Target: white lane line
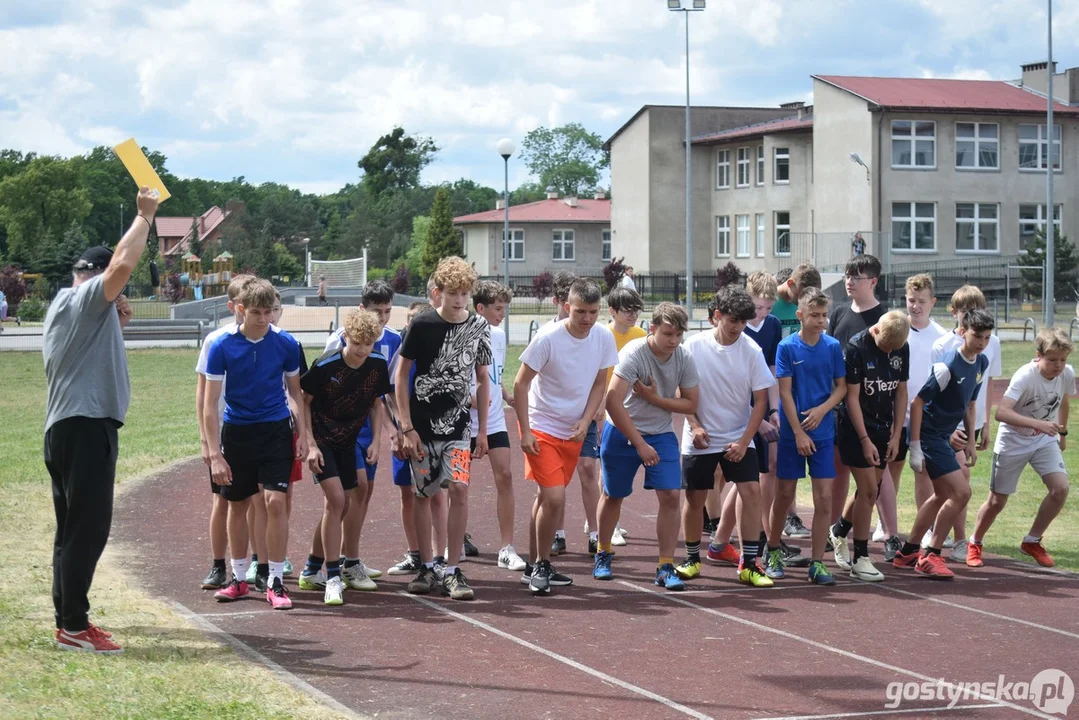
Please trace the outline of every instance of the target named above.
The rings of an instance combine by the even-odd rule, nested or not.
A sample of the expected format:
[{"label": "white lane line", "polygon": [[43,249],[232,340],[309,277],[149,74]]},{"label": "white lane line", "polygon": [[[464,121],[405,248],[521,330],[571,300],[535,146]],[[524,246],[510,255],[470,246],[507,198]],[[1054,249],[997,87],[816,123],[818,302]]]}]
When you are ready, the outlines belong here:
[{"label": "white lane line", "polygon": [[[248,616],[266,614],[272,614],[279,611],[268,609],[262,609],[258,610],[225,612],[207,613],[197,613],[198,617],[207,618],[230,617]],[[291,615],[303,614],[301,613],[288,613]]]},{"label": "white lane line", "polygon": [[470,624],[485,631],[592,676],[604,682],[612,684],[661,704],[698,720],[712,720],[712,717],[665,697],[607,674],[603,672],[524,640],[483,622],[448,609],[437,603],[425,598],[399,591],[399,594],[453,618]]},{"label": "white lane line", "polygon": [[[617,581],[622,585],[641,592],[653,595],[661,599],[710,614],[754,629],[760,632],[770,633],[814,647],[818,649],[926,682],[935,683],[941,682],[941,678],[934,678],[849,651],[844,650],[779,629],[759,624],[749,620],[685,600],[671,593],[665,593],[624,581]],[[1027,715],[1051,720],[1053,716],[1040,713],[1032,709],[1001,700],[978,692],[967,692],[978,699],[996,702]],[[955,688],[953,683],[943,682],[944,688]]]},{"label": "white lane line", "polygon": [[182,604],[173,600],[165,600],[169,605],[179,614],[197,626],[204,632],[231,647],[240,654],[265,666],[283,681],[295,689],[308,695],[346,717],[356,720],[365,720],[362,716],[323,691],[317,688],[234,636],[220,629],[204,617],[192,611]]},{"label": "white lane line", "polygon": [[873,716],[907,714],[924,714],[942,712],[1005,707],[999,703],[990,703],[986,704],[946,706],[940,707],[910,708],[859,712],[811,715],[783,716],[757,719],[760,720],[827,720],[843,718],[871,717]]}]

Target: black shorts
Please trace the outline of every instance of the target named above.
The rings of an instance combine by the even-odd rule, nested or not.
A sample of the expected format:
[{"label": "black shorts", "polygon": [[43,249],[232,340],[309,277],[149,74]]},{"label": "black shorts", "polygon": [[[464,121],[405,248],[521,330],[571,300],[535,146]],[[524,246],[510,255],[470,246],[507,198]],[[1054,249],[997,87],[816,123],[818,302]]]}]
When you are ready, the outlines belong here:
[{"label": "black shorts", "polygon": [[[854,428],[846,423],[840,423],[837,428],[836,445],[842,463],[851,468],[865,469],[871,466],[864,456],[862,445]],[[887,464],[884,459],[887,452],[887,447],[890,436],[888,431],[876,430],[869,430],[868,434],[877,450],[881,462],[876,466],[880,469],[885,468]],[[893,462],[901,462],[905,460],[908,448],[906,429],[900,432],[900,440],[897,454]]]},{"label": "black shorts", "polygon": [[757,458],[759,473],[766,474],[769,472],[769,443],[762,436],[759,432],[754,435],[754,448]]},{"label": "black shorts", "polygon": [[221,488],[224,487],[213,482],[212,476],[212,472],[208,469],[208,473],[210,476],[210,486],[212,494],[218,495],[221,494]]},{"label": "black shorts", "polygon": [[287,492],[293,463],[292,434],[289,419],[279,421],[246,425],[225,423],[222,432],[222,451],[232,473],[232,485],[222,486],[221,495],[231,501],[241,501],[259,493],[259,486],[267,490]]},{"label": "black shorts", "polygon": [[726,453],[713,453],[701,455],[682,455],[682,489],[687,490],[710,490],[715,488],[715,470],[719,466],[725,480],[732,483],[759,482],[757,455],[752,448],[747,451],[742,460],[736,463],[726,460]]},{"label": "black shorts", "polygon": [[345,449],[339,449],[321,445],[317,446],[323,457],[323,471],[314,475],[314,482],[318,484],[327,479],[335,477],[339,478],[343,489],[348,491],[356,488],[358,484],[357,477],[356,452],[354,442]]},{"label": "black shorts", "polygon": [[[508,431],[502,431],[487,435],[488,450],[503,448],[509,449],[511,446]],[[471,436],[470,443],[470,452],[474,453],[476,448],[476,438]]]}]

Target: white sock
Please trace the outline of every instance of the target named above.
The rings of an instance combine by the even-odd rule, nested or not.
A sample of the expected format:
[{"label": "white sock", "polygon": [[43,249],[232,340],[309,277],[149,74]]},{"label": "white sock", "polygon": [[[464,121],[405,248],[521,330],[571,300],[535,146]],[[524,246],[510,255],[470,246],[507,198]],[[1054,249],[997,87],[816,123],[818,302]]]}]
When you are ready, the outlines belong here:
[{"label": "white sock", "polygon": [[597,531],[593,531],[589,533],[589,539],[592,541],[597,541],[598,543],[598,533]]},{"label": "white sock", "polygon": [[236,559],[235,558],[231,559],[231,566],[234,579],[243,581],[246,576],[248,565],[248,557]]},{"label": "white sock", "polygon": [[1041,538],[1040,537],[1036,537],[1032,535],[1026,535],[1023,540],[1023,543],[1039,543]]},{"label": "white sock", "polygon": [[977,538],[973,536],[972,535],[968,543],[975,545],[981,546],[982,544],[982,540]]},{"label": "white sock", "polygon": [[446,566],[444,574],[447,576],[451,576],[457,571],[457,566]]},{"label": "white sock", "polygon": [[565,539],[566,537],[565,531],[563,529],[559,529],[558,531],[557,529],[555,534],[556,538],[560,538]]},{"label": "white sock", "polygon": [[274,580],[283,582],[283,577],[284,561],[280,562],[269,562],[269,573],[268,586],[271,587],[274,585]]}]

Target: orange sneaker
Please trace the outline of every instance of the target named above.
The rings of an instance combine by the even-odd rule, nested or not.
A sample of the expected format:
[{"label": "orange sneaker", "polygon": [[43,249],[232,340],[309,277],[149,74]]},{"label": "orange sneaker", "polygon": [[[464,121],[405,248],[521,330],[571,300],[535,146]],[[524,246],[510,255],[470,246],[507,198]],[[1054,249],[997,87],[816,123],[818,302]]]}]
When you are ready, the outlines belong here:
[{"label": "orange sneaker", "polygon": [[1021,552],[1031,557],[1040,565],[1044,567],[1055,567],[1055,561],[1047,552],[1039,541],[1034,543],[1028,542],[1023,542],[1020,547]]},{"label": "orange sneaker", "polygon": [[953,571],[948,568],[942,556],[932,553],[928,553],[920,558],[915,566],[915,573],[935,579],[946,580],[953,579],[955,575]]},{"label": "orange sneaker", "polygon": [[899,568],[913,567],[919,562],[919,553],[916,551],[908,555],[904,554],[900,551],[897,551],[893,560],[892,563],[894,567]]},{"label": "orange sneaker", "polygon": [[78,632],[72,632],[62,629],[57,631],[55,637],[57,646],[64,650],[90,652],[102,654],[119,654],[123,652],[122,648],[117,644],[99,628],[92,625],[86,630]]},{"label": "orange sneaker", "polygon": [[970,567],[983,567],[984,563],[982,557],[983,548],[981,544],[969,543],[967,549],[967,557],[966,564]]},{"label": "orange sneaker", "polygon": [[712,545],[709,544],[706,557],[710,562],[739,566],[741,560],[741,556],[737,549],[730,543],[726,543],[719,551],[714,550]]}]

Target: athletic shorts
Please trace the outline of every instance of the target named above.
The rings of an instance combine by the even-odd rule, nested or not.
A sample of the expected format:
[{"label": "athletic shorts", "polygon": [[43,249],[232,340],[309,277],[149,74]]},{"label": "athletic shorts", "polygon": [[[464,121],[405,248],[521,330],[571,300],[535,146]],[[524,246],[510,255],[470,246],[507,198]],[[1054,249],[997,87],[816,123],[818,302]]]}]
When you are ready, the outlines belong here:
[{"label": "athletic shorts", "polygon": [[[625,498],[631,494],[635,476],[642,463],[637,451],[620,430],[612,423],[606,423],[602,435],[600,450],[603,490],[609,498]],[[659,464],[645,468],[644,489],[649,490],[679,490],[681,486],[681,477],[678,439],[673,432],[653,435],[642,435],[644,441],[653,447],[659,456]]]},{"label": "athletic shorts", "polygon": [[802,456],[798,451],[794,438],[781,436],[778,442],[777,464],[776,475],[779,480],[798,480],[805,477],[808,464],[809,478],[814,479],[834,479],[836,475],[835,462],[834,438],[828,438],[821,440],[814,440],[816,451],[808,457]]},{"label": "athletic shorts", "polygon": [[315,473],[313,481],[317,484],[327,479],[335,477],[339,478],[342,488],[347,491],[355,489],[357,485],[356,453],[352,446],[346,449],[337,449],[319,444],[318,448],[323,455],[323,470],[319,473]]},{"label": "athletic shorts", "polygon": [[412,484],[411,467],[409,461],[399,459],[395,456],[392,460],[393,484],[399,487],[410,487]]},{"label": "athletic shorts", "polygon": [[759,481],[759,471],[756,453],[750,447],[739,462],[728,461],[725,452],[696,455],[682,455],[682,480],[681,487],[686,490],[712,490],[715,486],[715,474],[718,466],[725,480],[736,484]]},{"label": "athletic shorts", "polygon": [[769,444],[759,432],[754,435],[753,441],[754,445],[754,450],[757,456],[758,467],[761,474],[768,474],[770,465],[769,458]]},{"label": "athletic shorts", "polygon": [[[509,449],[511,447],[509,438],[508,431],[501,431],[487,435],[488,449],[491,450],[501,448]],[[470,438],[470,451],[474,453],[476,446],[476,437]]]},{"label": "athletic shorts", "polygon": [[458,439],[439,439],[421,442],[424,453],[423,459],[411,459],[411,478],[415,496],[423,498],[431,498],[441,488],[448,487],[451,482],[461,483],[467,487],[469,483],[471,455],[466,428],[465,435]]},{"label": "athletic shorts", "polygon": [[362,444],[359,440],[355,446],[355,458],[354,462],[357,469],[362,466],[365,470],[367,479],[370,483],[374,481],[377,473],[378,463],[370,464],[366,463],[367,452],[369,448],[369,444]]},{"label": "athletic shorts", "polygon": [[925,469],[930,479],[934,481],[943,476],[961,469],[955,451],[949,443],[949,436],[939,437],[921,438],[921,445],[925,461]]},{"label": "athletic shorts", "polygon": [[1003,455],[996,452],[993,456],[990,478],[990,490],[995,493],[1009,495],[1016,493],[1020,475],[1028,463],[1042,479],[1051,474],[1061,474],[1068,475],[1061,450],[1055,441],[1032,451]]},{"label": "athletic shorts", "polygon": [[212,472],[208,469],[208,473],[210,477],[210,485],[212,494],[218,495],[221,494],[221,488],[224,487],[213,482],[212,476]]},{"label": "athletic shorts", "polygon": [[579,453],[579,457],[584,458],[600,458],[598,438],[598,430],[596,421],[592,421],[589,425],[582,445]]},{"label": "athletic shorts", "polygon": [[577,441],[559,439],[537,430],[531,430],[537,442],[538,455],[524,454],[524,475],[526,479],[531,480],[541,487],[564,487],[569,485],[581,454],[581,443]]},{"label": "athletic shorts", "polygon": [[292,451],[293,461],[289,479],[290,483],[299,482],[303,477],[304,466],[306,463],[306,458],[297,457],[296,453],[299,436],[293,429],[292,438]]},{"label": "athletic shorts", "polygon": [[241,501],[258,493],[260,488],[287,493],[295,454],[292,448],[292,432],[289,421],[285,419],[280,421],[242,425],[225,423],[222,432],[222,452],[232,474],[232,485],[222,486],[221,495],[231,501]]},{"label": "athletic shorts", "polygon": [[[840,423],[835,441],[841,462],[848,467],[853,468],[864,469],[872,467],[865,458],[862,443],[853,427],[845,423]],[[885,460],[890,434],[888,430],[874,429],[867,432],[877,450],[880,461],[876,467],[883,470],[887,464]],[[907,453],[907,443],[905,429],[900,434],[899,446],[895,461],[903,461]]]}]

